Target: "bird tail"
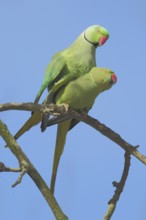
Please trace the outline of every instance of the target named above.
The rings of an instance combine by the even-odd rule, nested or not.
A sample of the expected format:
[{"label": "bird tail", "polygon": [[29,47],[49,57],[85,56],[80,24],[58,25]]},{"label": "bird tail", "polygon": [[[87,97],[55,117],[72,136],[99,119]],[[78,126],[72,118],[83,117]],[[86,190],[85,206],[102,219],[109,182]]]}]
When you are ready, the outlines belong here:
[{"label": "bird tail", "polygon": [[55,186],[56,179],[57,173],[58,168],[61,156],[63,152],[66,139],[66,136],[69,129],[70,128],[71,120],[68,120],[59,124],[58,125],[57,134],[55,150],[54,156],[53,167],[51,180],[50,189],[53,194],[54,194]]},{"label": "bird tail", "polygon": [[42,118],[42,114],[38,112],[33,113],[32,115],[25,123],[19,130],[15,135],[14,137],[15,139],[16,140],[27,131],[31,128],[36,125],[40,122]]}]

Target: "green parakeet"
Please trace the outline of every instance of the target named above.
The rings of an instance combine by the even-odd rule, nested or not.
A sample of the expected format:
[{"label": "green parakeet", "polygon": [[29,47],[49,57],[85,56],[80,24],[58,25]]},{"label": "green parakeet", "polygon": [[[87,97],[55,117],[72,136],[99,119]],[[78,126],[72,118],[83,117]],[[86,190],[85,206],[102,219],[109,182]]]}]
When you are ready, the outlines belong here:
[{"label": "green parakeet", "polygon": [[[109,33],[108,32],[105,28],[98,25],[94,25],[87,28],[76,40],[71,46],[64,50],[55,54],[55,55],[52,59],[46,70],[44,81],[36,97],[34,102],[36,103],[39,101],[40,97],[44,90],[48,87],[49,90],[52,90],[51,94],[55,93],[58,90],[63,86],[65,86],[69,81],[73,80],[90,71],[92,67],[96,66],[95,55],[95,51],[97,47],[103,45],[109,37]],[[27,121],[17,133],[15,136],[16,140],[17,139],[24,133],[32,127],[40,122],[42,118],[42,115],[38,113],[34,113],[32,117],[30,117]],[[48,101],[48,104],[52,102]],[[42,128],[42,131],[46,129]]]},{"label": "green parakeet", "polygon": [[[48,99],[50,103],[54,103],[58,105],[65,103],[69,105],[70,107],[79,112],[83,111],[87,112],[90,110],[94,103],[96,97],[102,92],[111,88],[114,83],[116,83],[117,79],[116,75],[111,70],[103,68],[99,68],[93,67],[90,72],[83,75],[76,79],[70,82],[65,86],[63,86],[59,89],[55,93],[53,89],[55,86],[51,89],[44,103],[48,103]],[[69,119],[65,121],[58,124],[56,143],[54,158],[52,175],[51,182],[51,186],[50,188],[52,192],[53,194],[54,192],[55,183],[57,171],[61,155],[62,155],[68,130],[74,126],[74,119]],[[41,113],[35,112],[22,128],[15,136],[16,140],[24,131],[30,129],[30,125],[33,126],[41,121],[42,115]]]},{"label": "green parakeet", "polygon": [[[59,105],[63,103],[64,103],[68,104],[71,108],[79,112],[83,111],[88,112],[92,107],[97,96],[102,92],[111,88],[113,84],[115,84],[117,80],[117,78],[115,74],[111,70],[103,68],[99,68],[93,67],[90,72],[70,82],[65,86],[63,87],[55,94],[54,99],[56,104]],[[66,136],[69,129],[72,128],[72,122],[74,125],[74,119],[70,119],[65,121],[58,124],[56,143],[55,150],[54,158],[52,175],[50,188],[53,194],[54,192],[56,176],[60,159],[61,155],[62,155],[66,139]]]},{"label": "green parakeet", "polygon": [[[93,67],[90,72],[70,82],[65,86],[63,86],[58,90],[54,93],[54,89],[55,85],[54,86],[50,91],[47,98],[45,99],[44,103],[49,103],[47,102],[55,103],[58,105],[65,103],[69,105],[70,107],[79,112],[83,111],[87,112],[90,110],[94,103],[96,97],[102,92],[111,88],[113,84],[115,84],[117,80],[117,78],[113,71],[103,68],[99,68]],[[67,120],[62,122],[58,124],[56,143],[54,158],[52,175],[51,182],[51,186],[50,188],[52,192],[53,194],[54,192],[55,183],[57,171],[61,155],[62,155],[65,143],[67,132],[78,122],[74,119],[69,119]],[[16,139],[23,133],[27,130],[28,130],[33,126],[41,121],[42,117],[42,114],[38,112],[34,112],[32,116],[30,118],[15,136],[15,140]],[[54,124],[52,123],[52,121],[50,125]]]},{"label": "green parakeet", "polygon": [[47,87],[50,90],[56,83],[55,89],[57,90],[64,85],[65,85],[70,81],[77,78],[82,75],[88,72],[89,72],[92,67],[96,66],[95,55],[95,51],[97,47],[103,45],[109,37],[109,33],[108,32],[105,28],[98,25],[94,25],[87,28],[76,40],[71,46],[55,54],[47,68],[46,71],[43,83],[36,97],[34,102],[37,104],[42,94]]}]

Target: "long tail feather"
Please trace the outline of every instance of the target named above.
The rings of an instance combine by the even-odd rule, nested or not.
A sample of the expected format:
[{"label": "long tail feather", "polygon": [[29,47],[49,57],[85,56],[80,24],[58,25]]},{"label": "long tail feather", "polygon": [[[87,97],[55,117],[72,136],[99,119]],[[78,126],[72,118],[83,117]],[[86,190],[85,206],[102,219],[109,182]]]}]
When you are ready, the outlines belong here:
[{"label": "long tail feather", "polygon": [[40,122],[42,118],[42,114],[38,113],[40,112],[37,112],[33,113],[33,114],[26,122],[15,135],[14,137],[16,140],[27,131],[31,128],[36,125]]},{"label": "long tail feather", "polygon": [[56,179],[57,173],[58,168],[61,156],[63,152],[66,139],[66,136],[70,126],[71,120],[66,120],[68,121],[63,122],[58,125],[57,134],[55,150],[54,156],[53,169],[52,173],[50,189],[53,194],[54,194],[55,186]]}]

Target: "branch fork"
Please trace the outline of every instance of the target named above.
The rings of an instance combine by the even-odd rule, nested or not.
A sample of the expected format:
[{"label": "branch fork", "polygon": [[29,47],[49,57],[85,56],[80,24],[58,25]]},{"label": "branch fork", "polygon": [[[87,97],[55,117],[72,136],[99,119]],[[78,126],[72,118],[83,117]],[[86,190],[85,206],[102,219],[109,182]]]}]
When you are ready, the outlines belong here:
[{"label": "branch fork", "polygon": [[13,186],[11,187],[14,187],[21,183],[23,176],[27,173],[29,168],[29,164],[27,162],[25,163],[26,162],[21,163],[21,164],[20,168],[14,168],[6,167],[4,163],[0,162],[0,172],[20,172],[20,174],[15,183],[11,185]]}]

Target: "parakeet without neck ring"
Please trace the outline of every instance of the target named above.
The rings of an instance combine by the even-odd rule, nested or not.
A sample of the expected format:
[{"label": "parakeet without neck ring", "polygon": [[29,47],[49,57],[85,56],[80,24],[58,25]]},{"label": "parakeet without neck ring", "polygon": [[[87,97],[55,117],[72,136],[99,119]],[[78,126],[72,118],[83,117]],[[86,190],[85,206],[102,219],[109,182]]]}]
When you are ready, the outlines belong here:
[{"label": "parakeet without neck ring", "polygon": [[[73,80],[66,85],[57,90],[55,93],[50,90],[50,91],[47,97],[44,102],[44,103],[48,103],[48,100],[58,105],[65,103],[69,105],[70,107],[79,112],[83,111],[87,113],[92,107],[97,96],[104,91],[109,89],[116,83],[117,79],[117,78],[113,71],[103,68],[99,68],[93,67],[90,72],[85,74],[74,80]],[[75,119],[69,119],[65,121],[58,124],[56,143],[55,150],[52,175],[51,181],[51,185],[50,189],[54,194],[55,182],[58,168],[61,155],[62,155],[66,139],[67,132],[79,122]],[[31,117],[19,131],[15,136],[16,139],[23,133],[31,127],[40,122],[42,118],[42,114],[38,112],[35,112]],[[52,120],[50,125],[53,125]]]},{"label": "parakeet without neck ring", "polygon": [[[94,68],[96,67],[92,68],[90,72],[72,81],[66,85],[67,86],[61,88],[55,95],[55,103],[58,105],[65,103],[69,105],[70,107],[79,112],[83,111],[87,113],[92,107],[97,96],[104,91],[110,89],[115,82],[116,84],[117,78],[113,71],[103,68]],[[56,143],[54,157],[53,168],[50,188],[52,192],[53,194],[54,192],[55,184],[57,172],[61,155],[62,155],[66,139],[67,132],[79,122],[75,119],[70,119],[65,121],[58,124]],[[52,126],[52,121],[51,124]]]}]

